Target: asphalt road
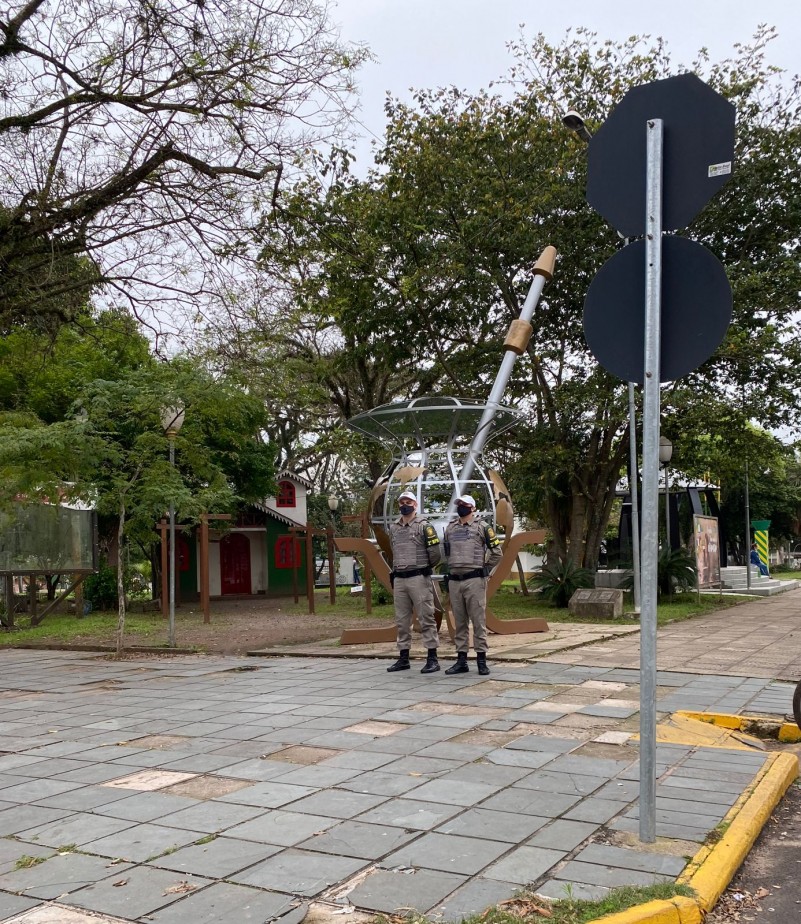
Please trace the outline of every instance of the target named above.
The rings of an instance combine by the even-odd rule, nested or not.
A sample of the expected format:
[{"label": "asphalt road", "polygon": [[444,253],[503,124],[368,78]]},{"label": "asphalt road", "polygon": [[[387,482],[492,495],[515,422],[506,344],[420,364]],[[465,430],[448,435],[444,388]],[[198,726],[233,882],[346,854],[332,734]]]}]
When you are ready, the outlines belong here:
[{"label": "asphalt road", "polygon": [[[774,812],[742,866],[716,908],[707,918],[708,924],[790,924],[801,920],[801,809],[801,781],[796,780]],[[801,745],[782,746],[782,750],[792,750],[801,757]]]}]

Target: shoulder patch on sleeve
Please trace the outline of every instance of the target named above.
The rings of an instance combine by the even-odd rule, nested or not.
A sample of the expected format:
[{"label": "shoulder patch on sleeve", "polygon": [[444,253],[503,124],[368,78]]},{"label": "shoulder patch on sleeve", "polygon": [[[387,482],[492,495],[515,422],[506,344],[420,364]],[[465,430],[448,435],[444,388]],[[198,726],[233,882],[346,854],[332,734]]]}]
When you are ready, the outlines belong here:
[{"label": "shoulder patch on sleeve", "polygon": [[426,547],[430,547],[439,544],[439,538],[434,527],[430,525],[426,525],[424,528],[424,535]]},{"label": "shoulder patch on sleeve", "polygon": [[500,540],[494,530],[491,526],[485,526],[485,540],[488,548],[494,548],[500,545]]}]

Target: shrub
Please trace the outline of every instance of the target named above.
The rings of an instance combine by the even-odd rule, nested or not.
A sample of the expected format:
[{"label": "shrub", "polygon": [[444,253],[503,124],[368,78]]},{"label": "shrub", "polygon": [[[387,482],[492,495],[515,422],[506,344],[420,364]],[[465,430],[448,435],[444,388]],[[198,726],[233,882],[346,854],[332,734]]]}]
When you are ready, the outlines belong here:
[{"label": "shrub", "polygon": [[117,583],[117,572],[105,562],[97,572],[88,576],[84,582],[84,599],[91,604],[93,610],[106,610],[116,608],[118,604]]},{"label": "shrub", "polygon": [[571,561],[564,561],[543,568],[542,572],[531,579],[530,583],[539,589],[541,594],[557,608],[566,608],[575,591],[580,588],[592,587],[594,583],[594,574],[587,569],[581,568]]},{"label": "shrub", "polygon": [[[697,586],[697,565],[692,552],[685,548],[673,549],[664,548],[659,551],[658,560],[657,588],[659,594],[669,595],[676,589],[682,591],[689,590]],[[621,587],[626,590],[631,590],[633,586],[633,573],[622,582]]]}]

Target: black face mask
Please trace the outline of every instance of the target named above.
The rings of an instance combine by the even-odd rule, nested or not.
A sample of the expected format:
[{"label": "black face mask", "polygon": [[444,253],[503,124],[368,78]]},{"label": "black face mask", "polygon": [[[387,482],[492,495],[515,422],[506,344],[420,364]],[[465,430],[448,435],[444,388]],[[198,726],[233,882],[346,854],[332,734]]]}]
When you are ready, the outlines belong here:
[{"label": "black face mask", "polygon": [[458,515],[463,518],[468,516],[472,512],[473,508],[469,506],[457,504],[456,509]]},{"label": "black face mask", "polygon": [[399,506],[400,514],[406,516],[412,514],[414,511],[414,506],[409,504],[402,504]]}]

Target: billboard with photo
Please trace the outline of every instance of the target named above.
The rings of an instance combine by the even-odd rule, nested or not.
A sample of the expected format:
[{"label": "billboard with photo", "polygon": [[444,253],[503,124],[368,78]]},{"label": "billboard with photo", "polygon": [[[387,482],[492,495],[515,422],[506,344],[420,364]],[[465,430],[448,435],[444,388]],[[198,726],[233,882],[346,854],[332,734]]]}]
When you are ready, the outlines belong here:
[{"label": "billboard with photo", "polygon": [[693,530],[695,554],[698,573],[698,589],[719,587],[721,582],[720,565],[720,553],[718,519],[713,517],[693,515]]},{"label": "billboard with photo", "polygon": [[44,574],[92,572],[97,570],[97,534],[95,511],[45,503],[14,504],[9,510],[0,511],[0,572],[19,574],[27,573]]}]

